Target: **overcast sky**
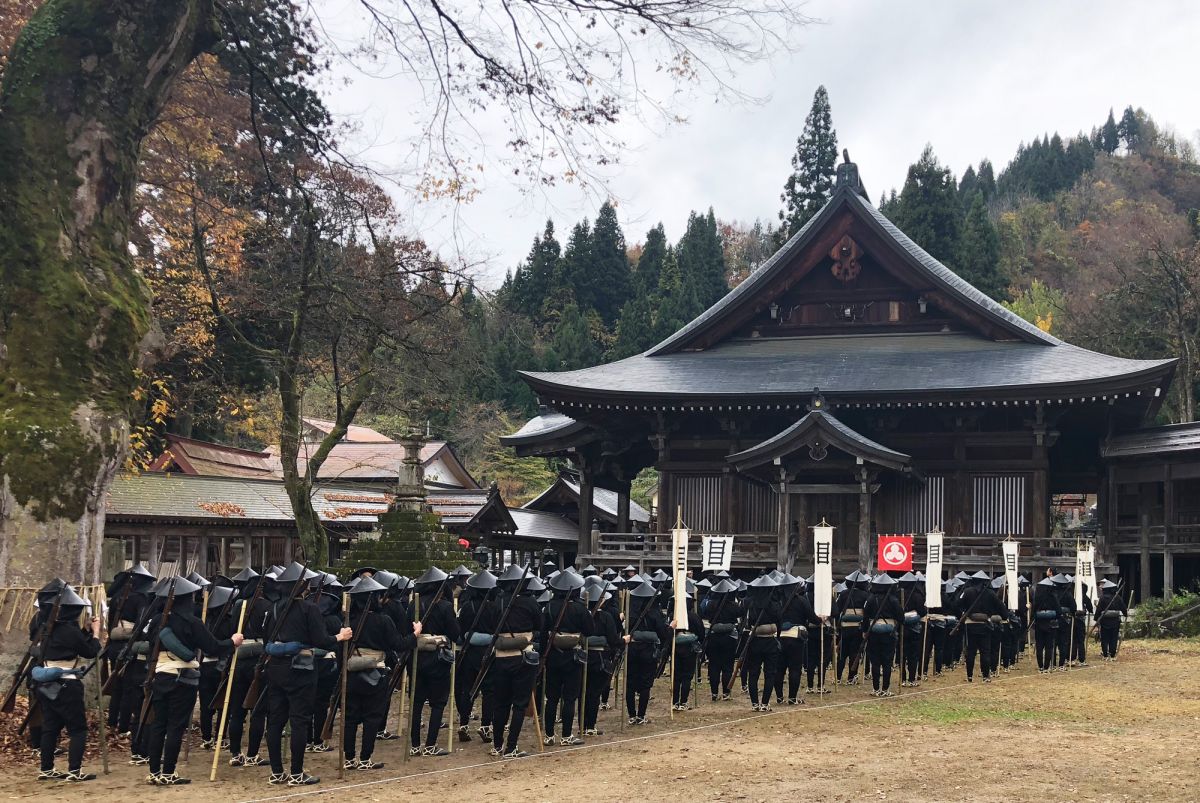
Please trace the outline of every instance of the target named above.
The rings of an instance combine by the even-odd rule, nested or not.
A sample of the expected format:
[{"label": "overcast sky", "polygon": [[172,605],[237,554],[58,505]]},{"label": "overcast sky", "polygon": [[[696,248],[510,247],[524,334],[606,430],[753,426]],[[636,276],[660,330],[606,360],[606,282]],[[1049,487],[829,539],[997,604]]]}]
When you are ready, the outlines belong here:
[{"label": "overcast sky", "polygon": [[[1110,107],[1142,106],[1159,122],[1194,140],[1200,127],[1197,79],[1200,74],[1200,2],[995,2],[866,0],[812,1],[803,10],[822,22],[799,30],[794,51],[742,71],[734,80],[738,87],[765,100],[759,104],[716,103],[699,97],[681,108],[689,122],[662,131],[630,126],[621,162],[607,183],[629,243],[639,242],[648,228],[662,220],[672,241],[681,235],[689,210],[711,207],[725,220],[775,219],[795,142],[818,84],[828,87],[839,147],[847,147],[873,200],[884,190],[902,185],[906,170],[927,141],[956,174],[986,156],[1000,169],[1013,155],[1019,142],[1057,130],[1065,136],[1101,123]],[[595,216],[598,200],[571,186],[525,195],[493,169],[474,203],[455,209],[440,203],[415,204],[398,197],[415,230],[447,257],[459,252],[481,267],[481,285],[494,288],[523,257],[547,217],[553,217],[562,234],[576,219]],[[335,115],[359,127],[351,145],[365,158],[385,169],[402,163],[407,153],[402,134],[411,123],[413,90],[403,78],[374,78],[346,70],[346,82],[328,97]],[[348,14],[330,28],[348,40],[358,23]]]}]

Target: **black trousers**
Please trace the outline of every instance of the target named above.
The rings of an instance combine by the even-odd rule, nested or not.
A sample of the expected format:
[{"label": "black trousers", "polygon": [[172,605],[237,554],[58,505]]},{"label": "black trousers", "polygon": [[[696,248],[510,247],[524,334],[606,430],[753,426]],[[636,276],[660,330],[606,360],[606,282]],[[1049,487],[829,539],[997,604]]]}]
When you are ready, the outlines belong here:
[{"label": "black trousers", "polygon": [[[389,673],[379,670],[377,682],[373,687],[365,678],[366,673],[356,672],[348,675],[346,703],[346,730],[342,738],[346,759],[353,759],[357,756],[364,760],[370,759],[373,753],[378,732],[382,730],[387,711],[386,700],[389,695]],[[357,734],[360,726],[362,730],[361,752],[356,749]]]},{"label": "black trousers", "polygon": [[[119,733],[132,732],[138,728],[137,720],[144,700],[144,685],[147,670],[145,661],[132,660],[128,664],[121,678],[121,693],[117,728]],[[137,755],[144,755],[144,734],[134,734],[136,741],[131,746],[131,752]]]},{"label": "black trousers", "polygon": [[[588,657],[584,706],[583,729],[588,730],[595,729],[597,724],[599,707],[602,700],[607,694],[612,682],[612,673],[605,670],[605,653],[601,650],[589,650]],[[608,666],[613,666],[609,661]]]},{"label": "black trousers", "polygon": [[809,632],[806,667],[807,688],[813,689],[815,680],[819,687],[824,687],[827,671],[833,660],[833,628],[809,627]]},{"label": "black trousers", "polygon": [[762,704],[769,704],[775,687],[775,679],[778,669],[780,654],[780,645],[775,637],[760,637],[756,636],[751,639],[747,652],[746,664],[748,668],[747,683],[752,705],[759,705],[759,688],[760,674],[762,681]]},{"label": "black trousers", "polygon": [[1057,638],[1057,628],[1053,619],[1048,622],[1043,620],[1035,623],[1035,653],[1039,670],[1048,670],[1053,668]]},{"label": "black trousers", "polygon": [[[340,678],[340,667],[336,660],[326,658],[316,660],[317,684],[312,725],[310,730],[309,739],[310,744],[317,744],[323,742],[321,735],[325,727],[333,695]],[[382,682],[386,684],[388,680],[388,674],[386,670],[381,670],[384,677]]]},{"label": "black trousers", "polygon": [[672,697],[673,705],[686,705],[689,701],[692,683],[697,669],[698,655],[696,651],[696,645],[689,644],[676,647],[674,682]]},{"label": "black trousers", "polygon": [[866,653],[868,666],[872,681],[873,689],[877,691],[886,691],[890,689],[891,676],[897,648],[897,637],[895,633],[888,634],[870,633],[867,636]]},{"label": "black trousers", "polygon": [[922,641],[922,632],[919,628],[914,632],[912,628],[905,626],[903,630],[903,665],[901,669],[902,681],[913,683],[920,679],[920,665]]},{"label": "black trousers", "polygon": [[290,774],[299,776],[304,770],[305,748],[308,742],[316,696],[317,674],[315,669],[304,670],[291,668],[289,659],[273,659],[269,659],[266,674],[268,682],[266,693],[267,707],[266,739],[272,774],[283,773],[282,741],[284,726],[289,725],[291,729],[289,746],[290,754]]},{"label": "black trousers", "polygon": [[548,651],[545,678],[545,704],[543,725],[547,735],[553,735],[555,731],[555,723],[561,715],[562,727],[562,736],[572,735],[576,708],[581,692],[583,666],[573,659],[573,650],[561,650],[551,647]]},{"label": "black trousers", "polygon": [[[123,732],[128,729],[117,729],[120,721],[121,705],[125,680],[123,674],[113,681],[110,693],[110,698],[107,713],[107,725],[110,731]],[[115,642],[109,641],[109,654],[112,657],[105,659],[110,673],[116,669],[115,657],[124,646],[126,642]]]},{"label": "black trousers", "polygon": [[1111,658],[1116,657],[1119,643],[1120,626],[1108,627],[1101,626],[1099,629],[1099,634],[1102,656]]},{"label": "black trousers", "polygon": [[965,636],[965,627],[959,627],[956,625],[948,624],[946,639],[946,644],[947,658],[943,665],[948,666],[956,665],[961,660],[964,640]]},{"label": "black trousers", "polygon": [[1086,662],[1086,619],[1085,615],[1081,614],[1074,617],[1073,622],[1074,631],[1073,640],[1071,647],[1072,651],[1072,659],[1080,663]]},{"label": "black trousers", "polygon": [[965,634],[964,641],[966,656],[966,674],[968,678],[972,678],[974,674],[975,663],[978,656],[983,677],[987,678],[991,676],[992,642],[990,628],[986,623],[969,623],[963,627]]},{"label": "black trousers", "polygon": [[716,635],[710,634],[705,648],[709,665],[708,676],[711,695],[724,694],[730,694],[733,682],[732,675],[735,661],[738,641],[732,634]]},{"label": "black trousers", "polygon": [[630,644],[627,651],[626,664],[627,675],[626,692],[626,708],[629,717],[646,717],[651,691],[657,669],[657,652],[653,646],[645,644]]},{"label": "black trousers", "polygon": [[206,661],[201,663],[200,672],[200,681],[198,693],[200,712],[200,719],[199,723],[202,737],[206,741],[215,738],[214,720],[219,713],[223,700],[216,700],[215,697],[222,673],[219,667],[223,664],[218,661]]},{"label": "black trousers", "polygon": [[1017,626],[1010,623],[1003,626],[1000,631],[1000,644],[1001,650],[1000,661],[1002,666],[1007,668],[1015,665],[1019,644],[1020,633]]},{"label": "black trousers", "polygon": [[415,691],[411,715],[410,742],[413,747],[421,746],[422,715],[427,702],[429,706],[429,720],[424,745],[431,747],[436,745],[449,696],[450,676],[450,665],[437,658],[436,652],[419,653],[417,670],[415,678]]},{"label": "black trousers", "polygon": [[836,670],[836,677],[839,682],[848,663],[850,667],[849,679],[857,676],[859,672],[858,659],[862,646],[862,630],[856,625],[843,627],[840,631],[839,652]]},{"label": "black trousers", "polygon": [[1061,667],[1065,665],[1070,658],[1068,654],[1071,649],[1071,638],[1073,618],[1063,617],[1059,617],[1059,626],[1056,635],[1057,659],[1057,665]]},{"label": "black trousers", "polygon": [[927,623],[927,634],[925,638],[925,652],[923,662],[923,674],[929,675],[930,660],[932,659],[935,673],[940,673],[944,667],[947,627]]},{"label": "black trousers", "polygon": [[780,647],[780,658],[775,680],[776,698],[781,701],[785,699],[784,694],[784,684],[786,678],[787,684],[787,699],[795,699],[799,693],[807,660],[807,639],[799,637],[781,637],[779,641]]},{"label": "black trousers", "polygon": [[[482,663],[488,651],[486,647],[468,647],[462,652],[457,672],[455,694],[455,703],[459,726],[465,726],[469,724],[473,702],[470,697],[472,691],[482,669]],[[480,726],[488,726],[492,724],[492,710],[493,695],[489,694],[490,678],[490,674],[485,678],[482,685]]]},{"label": "black trousers", "polygon": [[231,756],[242,755],[242,742],[247,717],[250,721],[249,732],[244,755],[255,756],[259,753],[266,727],[267,706],[261,699],[253,711],[244,708],[243,703],[252,681],[256,662],[254,659],[239,660],[232,682],[227,728]]},{"label": "black trousers", "polygon": [[174,774],[184,734],[197,699],[198,685],[190,685],[181,681],[175,674],[157,673],[154,679],[151,703],[153,712],[153,719],[145,728],[150,774]]},{"label": "black trousers", "polygon": [[995,674],[998,672],[1000,659],[1002,650],[1002,635],[1001,628],[996,626],[992,626],[989,633],[990,639],[991,659],[989,665],[991,674]]},{"label": "black trousers", "polygon": [[[528,704],[531,698],[537,671],[537,667],[526,664],[521,656],[494,659],[489,669],[489,676],[493,701],[493,747],[509,752],[517,748]],[[505,726],[507,721],[507,743],[505,743]]]},{"label": "black trousers", "polygon": [[40,757],[42,770],[50,770],[54,768],[55,759],[54,754],[61,732],[65,729],[69,737],[68,756],[68,769],[73,771],[81,769],[88,733],[85,711],[83,682],[76,680],[68,680],[63,682],[56,700],[51,700],[39,693],[39,704],[42,714],[42,724],[40,736]]}]

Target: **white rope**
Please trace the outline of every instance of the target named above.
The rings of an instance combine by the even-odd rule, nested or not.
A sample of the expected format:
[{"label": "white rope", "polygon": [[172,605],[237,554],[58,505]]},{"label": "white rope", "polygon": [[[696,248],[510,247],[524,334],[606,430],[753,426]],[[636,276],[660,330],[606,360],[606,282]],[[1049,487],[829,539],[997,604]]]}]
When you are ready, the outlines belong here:
[{"label": "white rope", "polygon": [[[974,685],[964,681],[957,684],[902,693],[890,698],[870,698],[783,709],[651,734],[576,746],[544,753],[533,753],[521,759],[509,759],[500,763],[554,757],[585,750],[610,748],[632,743],[740,724],[774,716],[797,714],[830,709],[895,701],[900,701]],[[238,803],[265,803],[340,792],[388,783],[488,767],[496,768],[498,761],[492,760],[470,764],[425,771],[314,790],[267,797],[246,799]],[[994,682],[1004,682],[1032,679],[1038,676],[1030,674],[996,678]],[[1089,667],[1074,667],[1071,671],[1095,668]]]}]

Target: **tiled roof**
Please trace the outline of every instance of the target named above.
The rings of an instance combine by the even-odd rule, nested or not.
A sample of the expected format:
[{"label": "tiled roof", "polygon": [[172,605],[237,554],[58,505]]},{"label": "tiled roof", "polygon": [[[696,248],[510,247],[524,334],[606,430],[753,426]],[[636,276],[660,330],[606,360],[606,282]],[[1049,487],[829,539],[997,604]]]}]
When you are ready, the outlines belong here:
[{"label": "tiled roof", "polygon": [[1114,458],[1152,456],[1162,453],[1181,452],[1200,450],[1200,421],[1180,424],[1142,429],[1111,437],[1101,448],[1102,456],[1107,459]]},{"label": "tiled roof", "polygon": [[1039,393],[1053,393],[1057,387],[1145,377],[1147,383],[1169,374],[1175,360],[1135,360],[1105,355],[1067,344],[1052,346],[1012,341],[995,341],[973,334],[946,332],[728,340],[704,351],[670,353],[655,357],[640,355],[609,364],[567,372],[525,374],[535,389],[553,396],[556,389],[592,392],[611,398],[646,397],[805,397],[816,388],[828,395],[926,394],[932,391],[1019,390],[1033,387]]},{"label": "tiled roof", "polygon": [[[348,428],[343,440],[347,442],[353,442],[362,443],[366,442],[375,443],[383,443],[392,442],[391,438],[371,428],[352,424]],[[304,417],[303,422],[314,430],[327,434],[333,430],[335,422],[316,418]]]},{"label": "tiled roof", "polygon": [[[561,490],[577,502],[580,494],[580,484],[568,475],[560,475],[555,482],[535,498],[524,505],[524,509],[539,510],[543,503]],[[618,492],[596,486],[593,490],[593,506],[613,522],[618,519]],[[650,513],[631,499],[630,504],[630,521],[645,524],[649,524]]]},{"label": "tiled roof", "polygon": [[564,517],[553,513],[517,508],[509,511],[518,527],[516,537],[558,542],[578,542],[578,529],[575,523]]},{"label": "tiled roof", "polygon": [[[236,477],[201,476],[147,472],[136,475],[122,474],[116,478],[106,501],[107,516],[113,519],[144,519],[203,520],[230,524],[251,523],[287,525],[295,521],[283,482]],[[355,487],[321,485],[315,490],[312,503],[323,521],[368,527],[375,524],[377,515],[387,508],[387,501],[381,494],[369,500]]]},{"label": "tiled roof", "polygon": [[727,461],[739,467],[752,467],[792,453],[801,443],[818,442],[825,446],[832,445],[853,456],[860,457],[869,462],[893,468],[901,468],[911,462],[910,456],[888,448],[860,434],[823,410],[812,410],[795,423],[776,435],[750,448],[727,457]]}]

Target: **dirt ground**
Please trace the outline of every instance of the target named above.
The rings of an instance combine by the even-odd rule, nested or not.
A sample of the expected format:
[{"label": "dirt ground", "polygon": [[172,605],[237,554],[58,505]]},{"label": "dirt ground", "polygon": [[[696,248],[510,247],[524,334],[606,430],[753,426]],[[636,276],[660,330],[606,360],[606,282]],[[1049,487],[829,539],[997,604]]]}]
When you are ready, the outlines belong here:
[{"label": "dirt ground", "polygon": [[508,762],[489,758],[478,740],[456,747],[455,755],[446,759],[420,758],[401,763],[399,741],[382,743],[374,758],[387,764],[385,770],[349,773],[346,782],[336,780],[336,752],[309,757],[309,770],[324,777],[321,785],[300,791],[266,785],[266,768],[234,769],[222,765],[217,783],[206,780],[212,754],[195,750],[180,772],[195,779],[191,786],[167,789],[144,786],[145,769],[125,766],[122,754],[113,754],[112,773],[84,786],[36,783],[34,762],[0,769],[0,799],[87,798],[98,803],[150,796],[160,800],[297,800],[338,794],[358,800],[471,799],[485,793],[490,800],[544,801],[637,798],[663,801],[888,800],[911,801],[1013,800],[1134,801],[1200,801],[1200,685],[1200,640],[1125,643],[1120,661],[1040,677],[1025,658],[1017,670],[990,684],[965,684],[962,670],[885,701],[868,696],[860,687],[842,687],[823,698],[808,696],[806,705],[752,715],[745,697],[712,705],[705,694],[698,710],[669,716],[663,700],[655,700],[649,726],[619,728],[616,712],[604,712],[601,724],[609,732],[582,747],[536,750],[531,736],[522,740],[531,757]]}]

